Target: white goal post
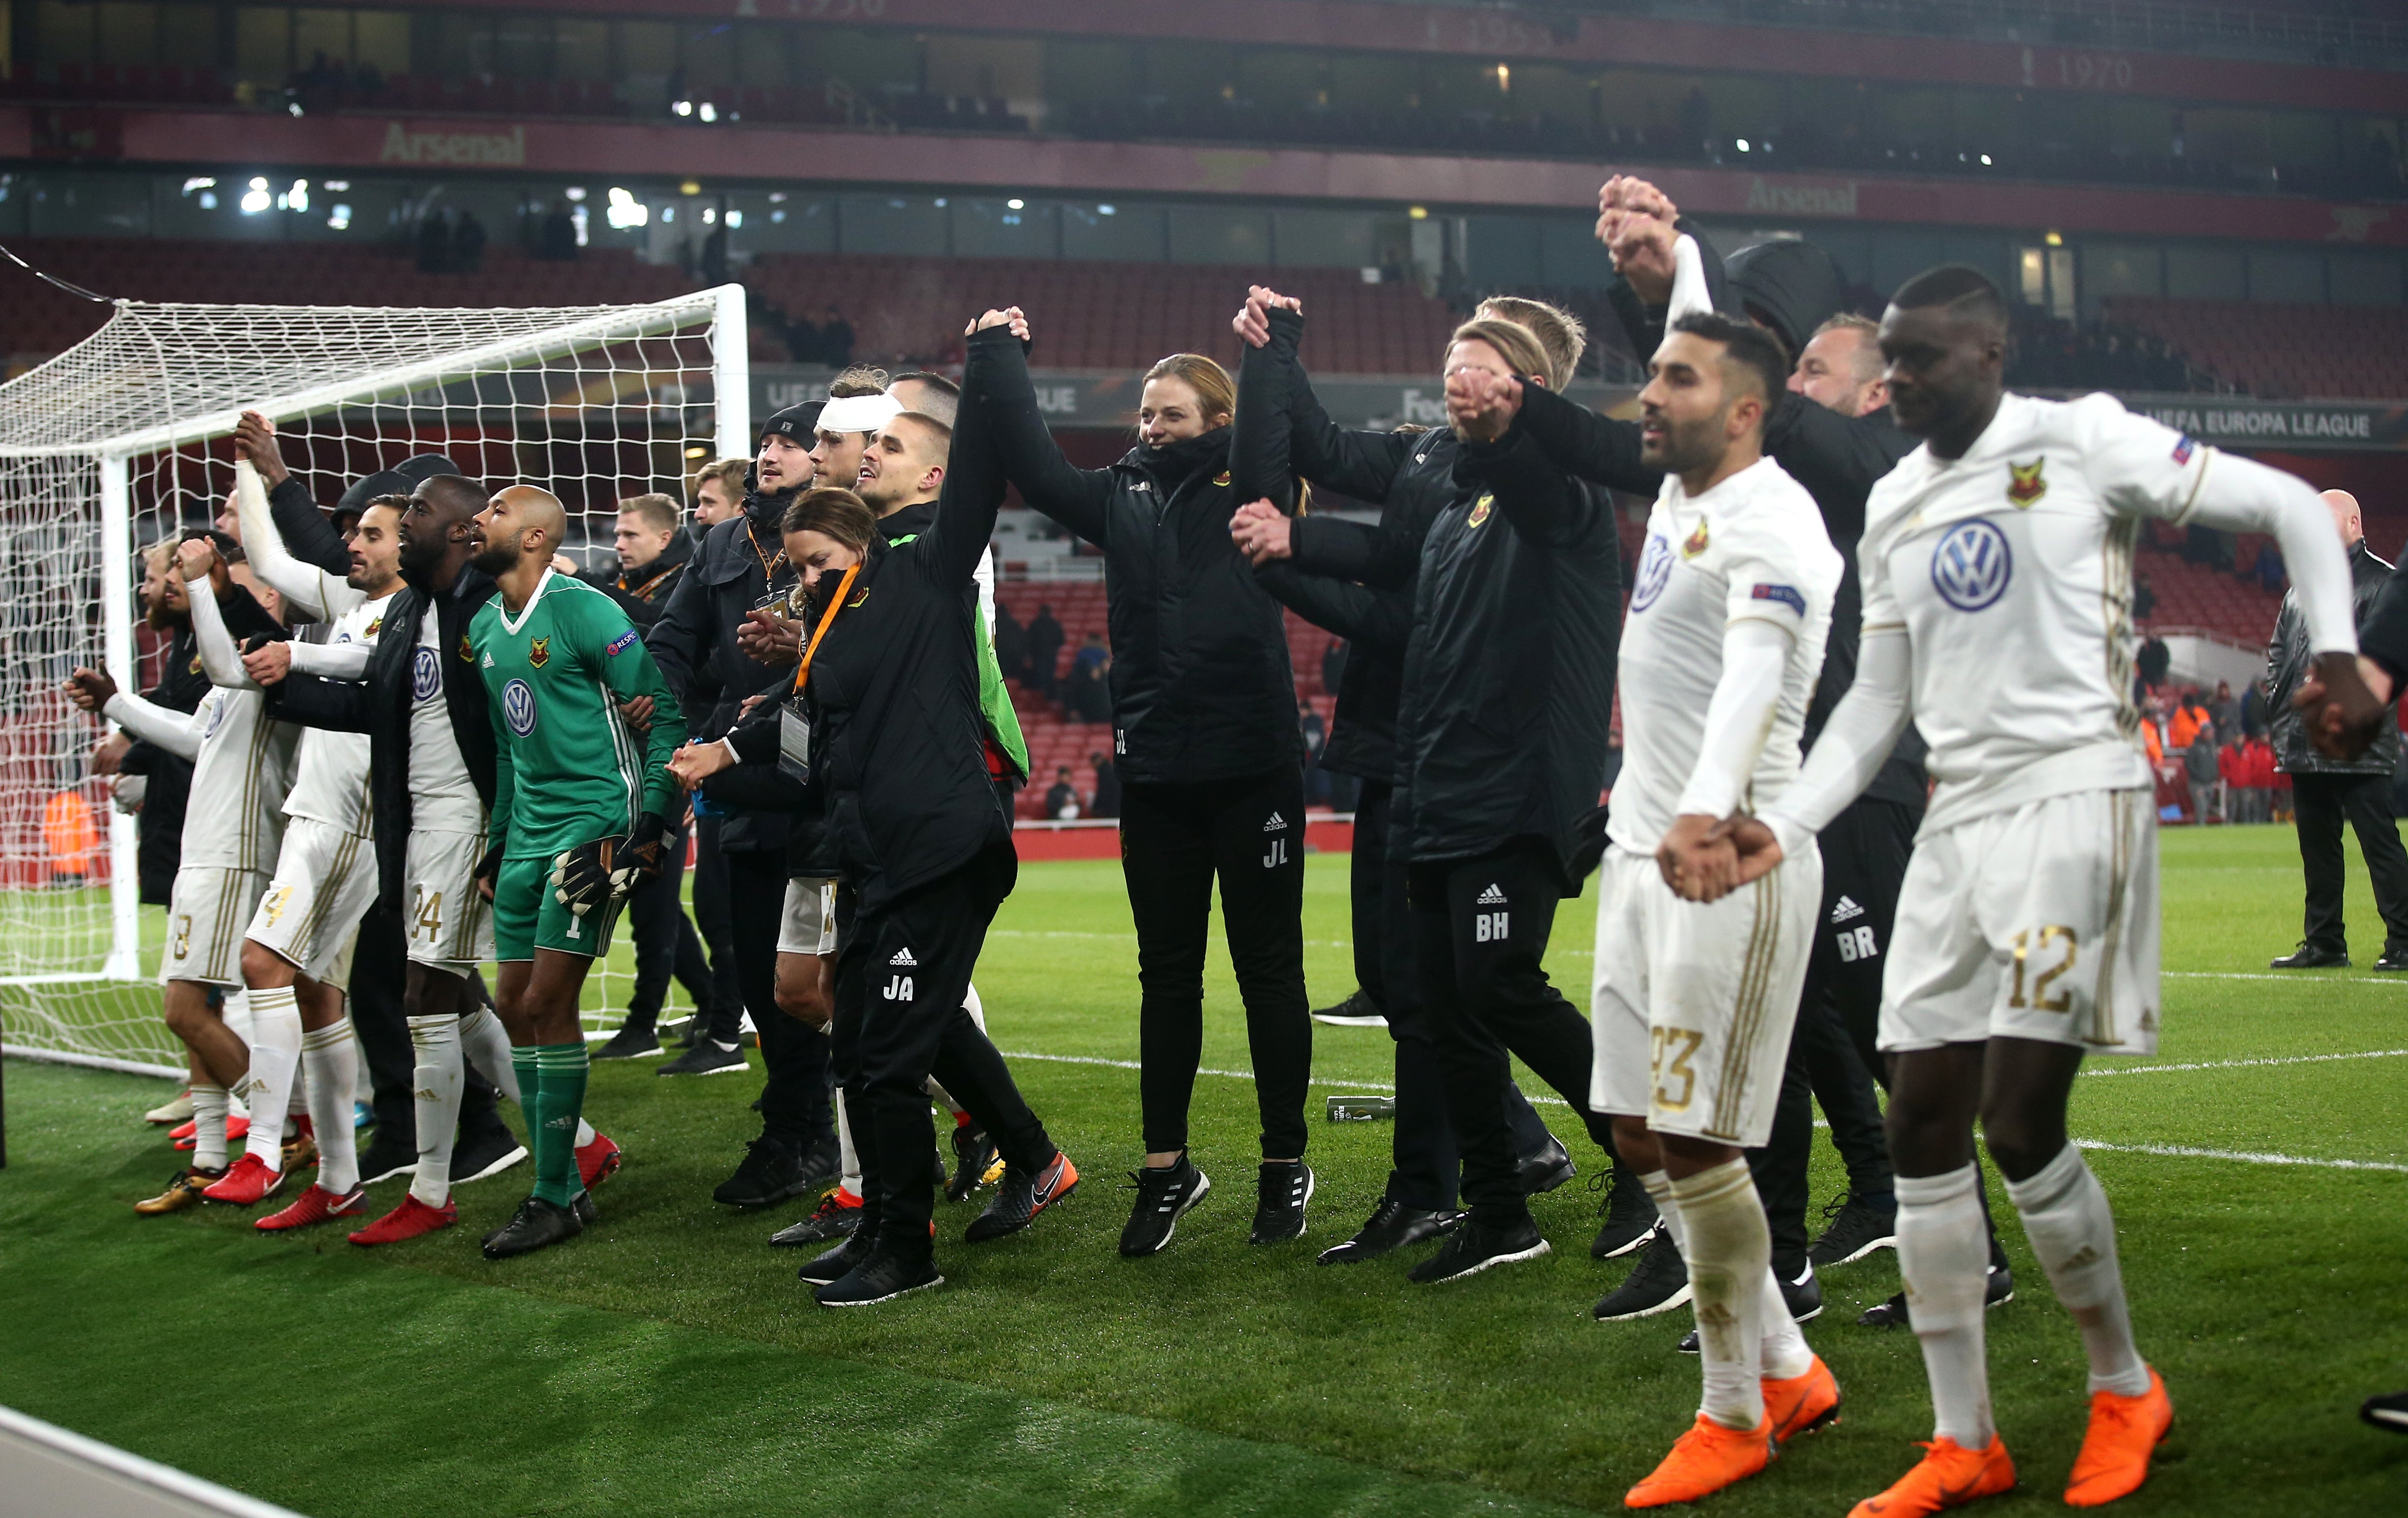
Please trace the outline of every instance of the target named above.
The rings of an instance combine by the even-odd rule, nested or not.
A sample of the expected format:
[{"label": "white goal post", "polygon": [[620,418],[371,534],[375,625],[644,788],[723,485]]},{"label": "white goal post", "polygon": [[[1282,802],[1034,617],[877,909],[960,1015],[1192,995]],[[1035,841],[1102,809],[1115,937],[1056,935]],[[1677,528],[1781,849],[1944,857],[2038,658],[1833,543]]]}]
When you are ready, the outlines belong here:
[{"label": "white goal post", "polygon": [[[621,498],[660,491],[685,504],[687,478],[706,461],[751,454],[745,288],[729,284],[648,305],[527,308],[426,308],[116,303],[93,337],[0,387],[0,1034],[9,1053],[179,1074],[183,1057],[160,1020],[155,973],[165,913],[139,902],[136,818],[113,808],[110,781],[91,772],[104,726],[67,704],[59,686],[76,665],[102,666],[129,691],[153,683],[165,640],[143,627],[136,595],[144,548],[215,519],[232,486],[231,434],[244,409],[273,420],[288,466],[327,506],[352,481],[417,453],[444,452],[472,480],[545,486],[568,508],[572,553],[591,568],[615,567],[611,534]],[[586,995],[589,1028],[614,1024],[631,988],[632,949],[624,933]]]}]

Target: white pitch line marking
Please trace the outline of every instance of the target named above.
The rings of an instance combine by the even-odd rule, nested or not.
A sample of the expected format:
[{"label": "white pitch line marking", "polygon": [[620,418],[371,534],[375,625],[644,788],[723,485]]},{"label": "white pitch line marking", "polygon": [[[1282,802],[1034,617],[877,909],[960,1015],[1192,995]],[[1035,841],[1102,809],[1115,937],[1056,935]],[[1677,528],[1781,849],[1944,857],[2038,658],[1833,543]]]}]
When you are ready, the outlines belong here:
[{"label": "white pitch line marking", "polygon": [[2263,1152],[2242,1152],[2180,1145],[2148,1144],[2119,1144],[2077,1138],[2071,1140],[2082,1149],[2171,1157],[2212,1159],[2249,1164],[2408,1173],[2408,1164],[2391,1162],[2307,1157]]},{"label": "white pitch line marking", "polygon": [[2213,1070],[2408,1056],[2408,1048],[2381,1051],[2238,1059],[2226,1061],[2128,1066],[2102,1066],[2083,1069],[2082,1076],[2121,1076],[2153,1073]]}]

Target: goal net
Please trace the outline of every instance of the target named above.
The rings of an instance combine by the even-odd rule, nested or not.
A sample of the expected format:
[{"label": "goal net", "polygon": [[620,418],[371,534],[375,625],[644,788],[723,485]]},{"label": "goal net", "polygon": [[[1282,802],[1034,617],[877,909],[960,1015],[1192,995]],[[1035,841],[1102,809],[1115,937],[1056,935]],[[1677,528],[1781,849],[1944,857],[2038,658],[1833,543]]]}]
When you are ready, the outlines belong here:
[{"label": "goal net", "polygon": [[[109,780],[92,772],[107,727],[65,702],[60,684],[77,665],[105,667],[128,690],[147,690],[158,678],[165,639],[141,624],[136,591],[143,548],[215,520],[233,488],[232,430],[245,408],[273,419],[286,464],[325,506],[361,477],[417,454],[440,451],[479,482],[541,484],[567,506],[569,554],[593,568],[616,568],[613,532],[620,499],[658,490],[683,503],[685,478],[707,459],[750,453],[743,288],[732,284],[647,306],[439,309],[117,303],[94,336],[0,389],[0,1032],[9,1053],[181,1073],[182,1052],[162,1023],[156,981],[165,909],[139,901],[136,818],[115,809]],[[633,984],[633,942],[625,933],[585,990],[588,1029],[615,1027]]]}]

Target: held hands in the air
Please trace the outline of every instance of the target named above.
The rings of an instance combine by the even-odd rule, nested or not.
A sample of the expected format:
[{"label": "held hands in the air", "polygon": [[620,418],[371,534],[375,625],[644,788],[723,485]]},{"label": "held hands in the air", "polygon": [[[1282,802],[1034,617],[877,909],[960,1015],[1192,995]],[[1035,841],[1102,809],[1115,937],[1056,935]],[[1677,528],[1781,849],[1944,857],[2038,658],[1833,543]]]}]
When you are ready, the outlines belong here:
[{"label": "held hands in the air", "polygon": [[2303,717],[2312,745],[2327,756],[2344,761],[2355,759],[2366,752],[2389,716],[2392,682],[2383,666],[2363,656],[2330,652],[2318,654],[2292,702]]},{"label": "held hands in the air", "polygon": [[1482,443],[1497,441],[1512,428],[1523,399],[1520,380],[1481,369],[1458,368],[1446,376],[1446,401],[1450,423],[1467,439]]},{"label": "held hands in the air", "polygon": [[236,458],[251,462],[264,486],[271,490],[288,477],[289,471],[282,459],[272,422],[260,412],[247,410],[242,413],[234,435]]},{"label": "held hands in the air", "polygon": [[1271,560],[1289,558],[1292,554],[1291,521],[1266,498],[1241,507],[1233,516],[1230,528],[1233,543],[1249,563],[1257,566]]},{"label": "held hands in the air", "polygon": [[678,750],[667,762],[668,770],[689,793],[694,791],[709,777],[731,766],[734,762],[725,744],[722,742],[699,743],[690,742]]},{"label": "held hands in the air", "polygon": [[265,642],[256,649],[240,656],[247,676],[256,684],[265,687],[280,683],[289,676],[292,656],[290,641],[279,639]]},{"label": "held hands in the air", "polygon": [[1597,238],[1607,247],[1616,269],[1642,300],[1654,306],[1669,302],[1674,276],[1677,207],[1653,184],[1634,177],[1614,176],[1600,190]]},{"label": "held hands in the air", "polygon": [[1013,335],[1025,344],[1031,342],[1031,332],[1025,314],[1020,308],[1015,306],[1000,309],[991,308],[966,328],[965,336],[999,325],[1010,325]]},{"label": "held hands in the air", "polygon": [[774,667],[789,666],[800,662],[803,626],[798,620],[783,618],[765,608],[750,610],[736,631],[739,649],[749,659]]},{"label": "held hands in the air", "polygon": [[1266,346],[1268,339],[1268,311],[1275,307],[1301,314],[1301,303],[1297,298],[1281,294],[1264,286],[1254,285],[1249,287],[1246,302],[1232,322],[1233,330],[1249,346],[1259,348]]},{"label": "held hands in the air", "polygon": [[118,687],[112,677],[103,671],[79,666],[63,684],[63,690],[78,708],[88,712],[98,712],[118,692]]}]

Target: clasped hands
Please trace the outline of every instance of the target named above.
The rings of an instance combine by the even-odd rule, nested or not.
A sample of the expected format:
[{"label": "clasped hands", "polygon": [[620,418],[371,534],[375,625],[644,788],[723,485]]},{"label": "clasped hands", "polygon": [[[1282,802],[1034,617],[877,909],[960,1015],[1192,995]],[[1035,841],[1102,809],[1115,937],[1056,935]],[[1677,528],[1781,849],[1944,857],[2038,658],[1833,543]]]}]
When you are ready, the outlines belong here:
[{"label": "clasped hands", "polygon": [[1680,814],[1659,844],[1656,856],[1664,881],[1677,895],[1692,902],[1710,903],[1764,876],[1783,862],[1783,852],[1770,828],[1760,820],[1740,812],[1720,820],[1702,814]]}]

